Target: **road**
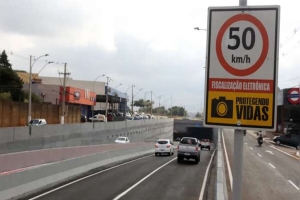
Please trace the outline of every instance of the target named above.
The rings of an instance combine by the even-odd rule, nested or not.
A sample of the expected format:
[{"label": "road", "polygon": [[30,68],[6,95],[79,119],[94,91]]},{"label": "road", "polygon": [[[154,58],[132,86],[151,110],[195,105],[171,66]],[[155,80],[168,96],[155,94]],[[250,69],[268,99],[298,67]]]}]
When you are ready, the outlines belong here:
[{"label": "road", "polygon": [[37,199],[40,200],[76,200],[74,199],[83,200],[110,200],[114,199],[135,200],[150,200],[157,199],[162,200],[166,199],[191,200],[198,200],[206,169],[211,157],[213,151],[202,150],[201,155],[201,160],[198,165],[191,162],[187,162],[178,164],[176,158],[176,153],[172,156],[162,156],[156,157],[153,155],[146,157],[100,173],[62,188],[46,194],[44,196],[31,198],[31,200]]},{"label": "road", "polygon": [[[265,142],[262,147],[258,146],[256,139],[253,135],[247,134],[244,138],[243,176],[242,191],[243,200],[251,200],[255,199],[266,200],[299,199],[300,191],[299,192],[300,169],[300,164],[298,160],[282,153],[273,148],[272,145]],[[233,170],[233,164],[234,134],[233,130],[224,129],[223,132],[224,138],[231,170]]]}]

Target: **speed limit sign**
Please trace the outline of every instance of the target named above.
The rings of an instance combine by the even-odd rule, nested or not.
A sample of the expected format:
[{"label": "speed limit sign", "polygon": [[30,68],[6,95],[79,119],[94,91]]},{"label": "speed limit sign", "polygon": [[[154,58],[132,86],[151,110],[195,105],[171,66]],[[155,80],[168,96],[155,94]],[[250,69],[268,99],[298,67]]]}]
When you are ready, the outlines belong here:
[{"label": "speed limit sign", "polygon": [[278,61],[279,20],[280,6],[248,6],[246,7],[211,7],[208,11],[208,31],[206,76],[205,109],[206,116],[204,124],[207,126],[227,126],[235,128],[239,127],[263,130],[273,130],[275,126],[276,110],[276,100]]}]

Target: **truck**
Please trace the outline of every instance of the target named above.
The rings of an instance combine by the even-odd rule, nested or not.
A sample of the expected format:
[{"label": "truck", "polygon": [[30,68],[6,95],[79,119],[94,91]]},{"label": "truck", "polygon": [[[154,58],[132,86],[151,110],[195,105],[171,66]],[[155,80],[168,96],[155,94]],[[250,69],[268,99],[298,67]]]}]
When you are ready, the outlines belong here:
[{"label": "truck", "polygon": [[183,137],[180,141],[177,147],[177,152],[178,150],[177,157],[177,162],[180,163],[185,159],[189,160],[190,159],[194,159],[194,161],[197,165],[199,163],[200,159],[201,146],[199,141],[197,138],[189,137]]}]

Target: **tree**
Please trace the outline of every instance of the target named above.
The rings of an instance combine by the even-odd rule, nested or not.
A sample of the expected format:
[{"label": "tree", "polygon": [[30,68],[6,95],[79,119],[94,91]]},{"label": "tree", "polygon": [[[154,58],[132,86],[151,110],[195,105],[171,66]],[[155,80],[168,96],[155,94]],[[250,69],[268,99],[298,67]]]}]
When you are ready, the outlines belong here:
[{"label": "tree", "polygon": [[172,110],[172,116],[187,116],[187,111],[183,108],[185,107],[173,106],[171,110],[171,108],[168,109],[169,111],[170,114]]},{"label": "tree", "polygon": [[137,107],[143,107],[141,108],[146,107],[150,107],[151,105],[152,103],[153,105],[153,101],[151,104],[150,100],[144,101],[146,100],[140,99],[138,101],[134,101],[134,104],[133,105]]},{"label": "tree", "polygon": [[[32,103],[42,103],[43,102],[41,98],[42,97],[40,97],[34,93],[33,92],[31,98],[32,96]],[[28,99],[29,101],[29,92],[27,89],[25,92],[24,90],[24,95],[25,99]]]},{"label": "tree", "polygon": [[200,118],[201,116],[201,115],[198,111],[195,116],[196,118]]},{"label": "tree", "polygon": [[24,101],[24,92],[22,92],[23,82],[20,78],[14,70],[13,72],[12,66],[9,62],[8,58],[6,54],[5,49],[0,56],[0,92],[10,92],[11,96],[11,99],[14,101]]}]

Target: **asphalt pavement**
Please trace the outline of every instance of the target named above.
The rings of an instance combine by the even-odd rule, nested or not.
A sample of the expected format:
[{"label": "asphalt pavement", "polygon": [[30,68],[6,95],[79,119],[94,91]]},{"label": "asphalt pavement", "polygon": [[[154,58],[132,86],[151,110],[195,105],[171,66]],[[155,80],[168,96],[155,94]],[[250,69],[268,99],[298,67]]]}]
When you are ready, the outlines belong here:
[{"label": "asphalt pavement", "polygon": [[157,199],[162,200],[166,199],[181,200],[198,200],[200,193],[207,166],[209,163],[213,151],[203,150],[201,153],[201,159],[198,165],[191,162],[177,163],[175,151],[174,156],[159,156],[157,157],[153,155],[111,169],[64,187],[55,189],[39,197],[34,197],[30,200],[36,199],[41,200],[72,200],[100,200],[124,199],[133,200],[150,200]]},{"label": "asphalt pavement", "polygon": [[[244,138],[243,163],[243,171],[242,194],[243,200],[254,200],[252,199],[268,200],[299,199],[300,193],[299,189],[300,171],[300,165],[299,160],[296,159],[272,148],[277,146],[264,142],[261,148],[258,145],[255,137],[251,134],[247,134]],[[233,168],[234,130],[224,129],[223,132],[224,138],[231,170],[235,170]]]}]

